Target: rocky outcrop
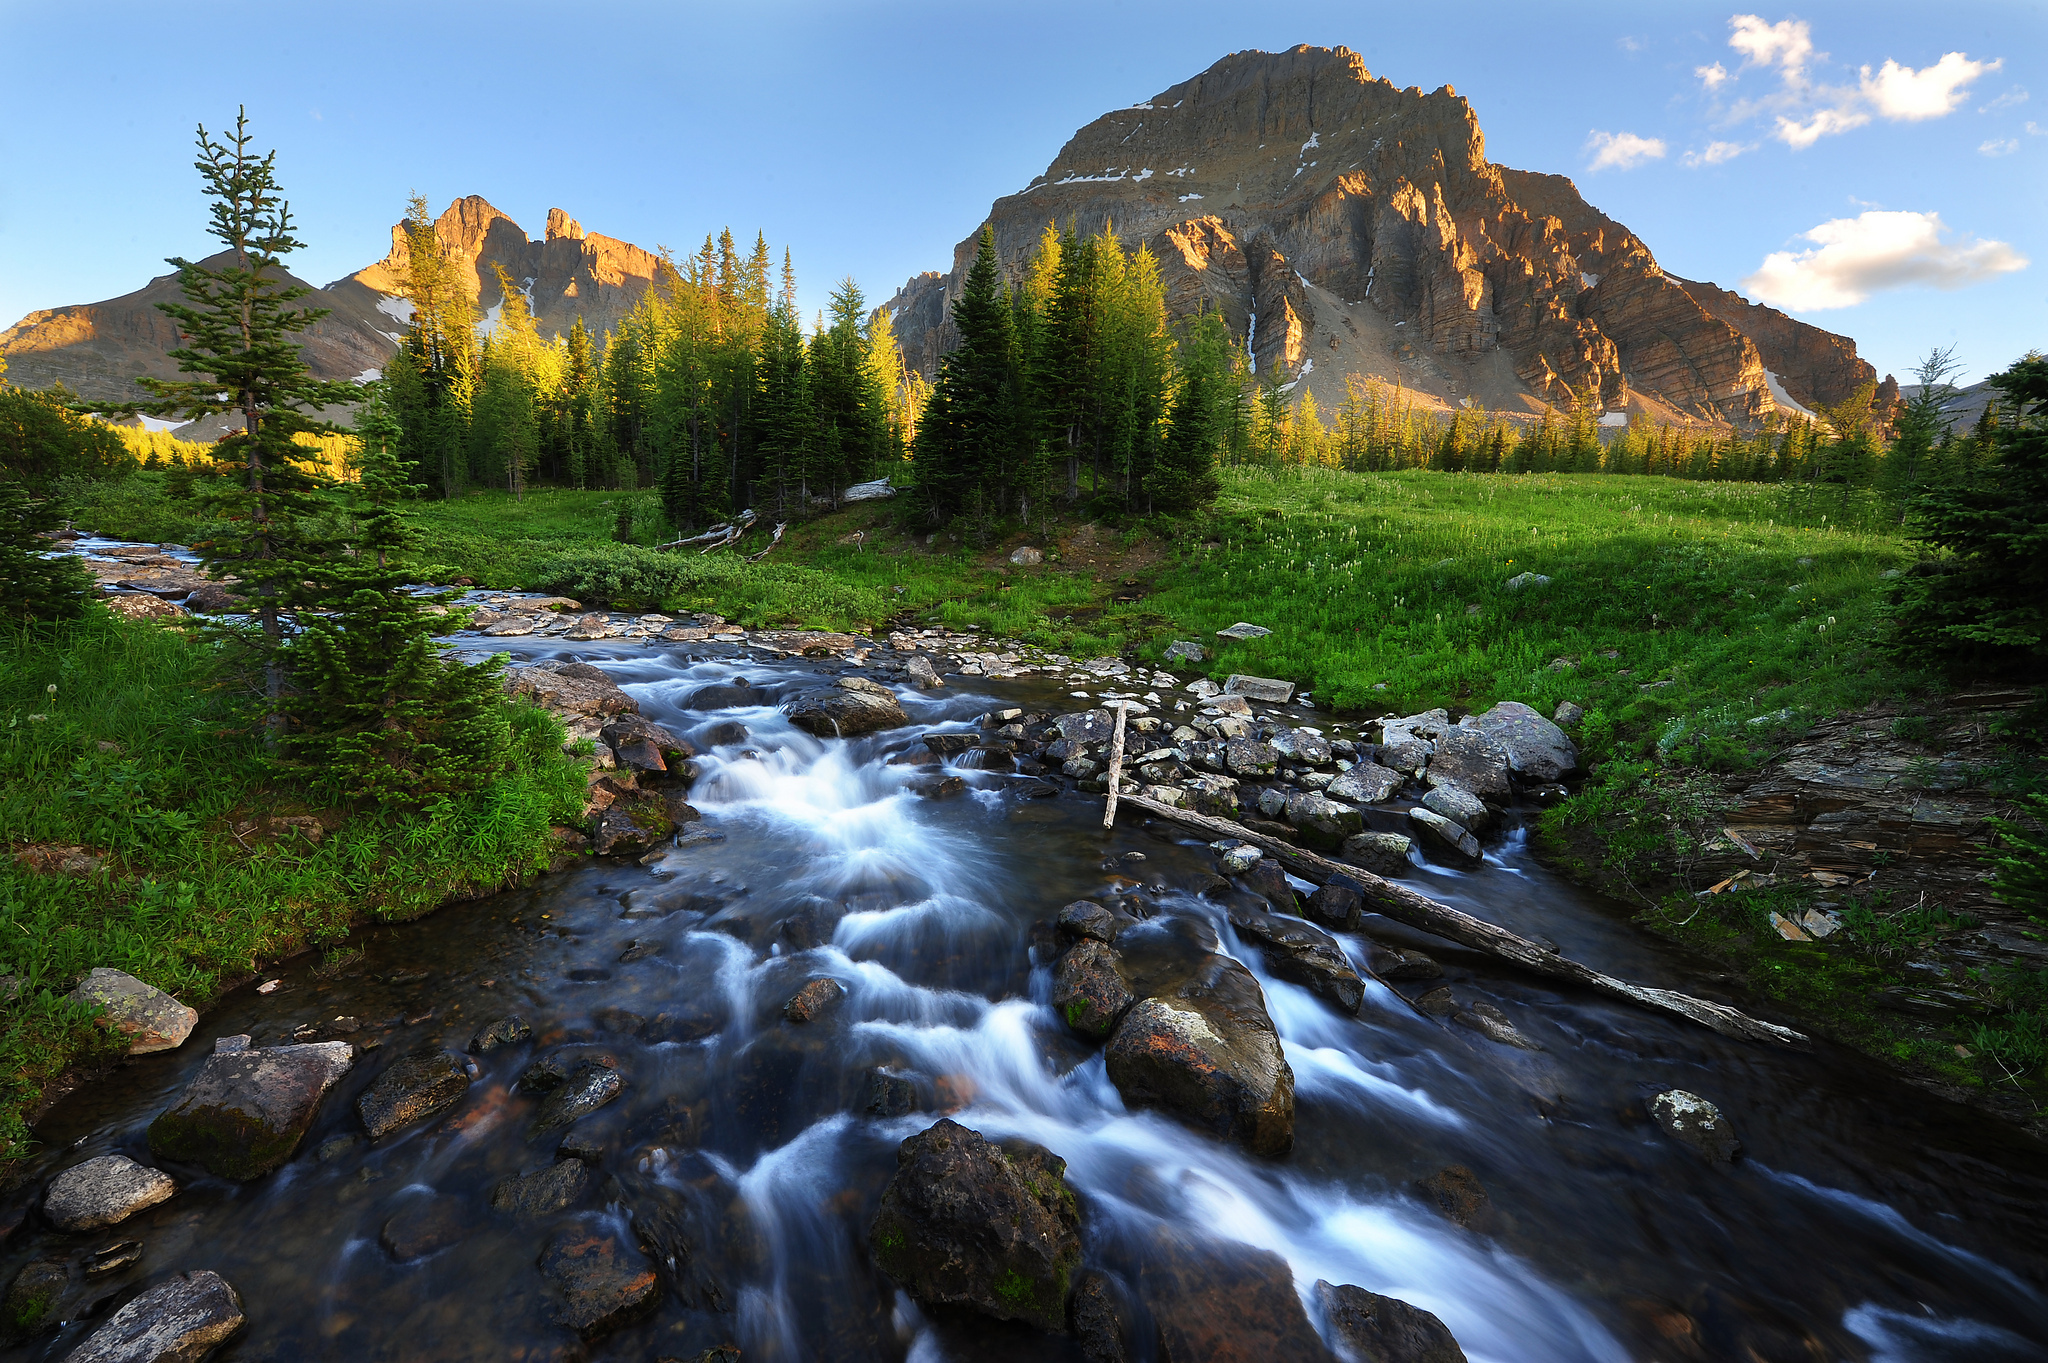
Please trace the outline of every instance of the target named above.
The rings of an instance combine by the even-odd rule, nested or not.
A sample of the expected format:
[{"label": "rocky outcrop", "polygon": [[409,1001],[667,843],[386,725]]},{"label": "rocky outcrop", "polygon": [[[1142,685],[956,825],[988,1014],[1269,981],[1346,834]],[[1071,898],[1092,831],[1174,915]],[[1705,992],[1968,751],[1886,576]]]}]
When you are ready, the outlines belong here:
[{"label": "rocky outcrop", "polygon": [[999,1146],[947,1118],[900,1144],[897,1170],[885,1191],[868,1235],[877,1267],[924,1304],[964,1306],[1001,1319],[1022,1321],[1050,1333],[1065,1330],[1071,1281],[1080,1258],[1079,1211],[1064,1178],[1065,1161],[1028,1143]]},{"label": "rocky outcrop", "polygon": [[[1640,395],[1675,413],[1711,421],[1752,421],[1868,371],[1848,340],[1666,275],[1643,241],[1587,203],[1569,179],[1492,164],[1473,109],[1448,85],[1427,94],[1373,77],[1352,51],[1304,46],[1277,53],[1239,52],[1145,102],[1107,114],[1079,130],[1031,185],[994,203],[988,217],[1005,268],[1016,278],[1049,222],[1097,233],[1110,225],[1128,245],[1151,248],[1174,317],[1210,308],[1253,350],[1258,370],[1306,382],[1327,410],[1340,401],[1347,372],[1385,378],[1449,407],[1475,392],[1498,410],[1534,411],[1590,395],[1607,410],[1624,410]],[[979,229],[957,247],[950,273],[917,275],[888,303],[908,364],[934,376],[938,358],[957,342],[944,308],[959,296]],[[1800,376],[1783,403],[1771,391],[1790,371]],[[1497,355],[1514,377],[1500,387]]]},{"label": "rocky outcrop", "polygon": [[217,1052],[209,1057],[175,1104],[153,1120],[148,1133],[150,1148],[162,1158],[201,1166],[218,1176],[239,1180],[259,1178],[288,1160],[315,1119],[322,1097],[353,1065],[354,1048],[343,1041]]}]

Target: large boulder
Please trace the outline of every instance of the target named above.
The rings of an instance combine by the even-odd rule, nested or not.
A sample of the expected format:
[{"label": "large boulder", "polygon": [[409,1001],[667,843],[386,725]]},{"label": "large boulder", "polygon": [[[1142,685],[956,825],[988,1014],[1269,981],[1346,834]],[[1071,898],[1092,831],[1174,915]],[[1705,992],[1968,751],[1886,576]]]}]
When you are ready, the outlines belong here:
[{"label": "large boulder", "polygon": [[1108,709],[1099,708],[1060,715],[1053,720],[1053,725],[1063,739],[1077,743],[1103,743],[1112,740],[1114,728],[1114,717]]},{"label": "large boulder", "polygon": [[1399,876],[1413,869],[1409,857],[1413,843],[1406,835],[1371,830],[1346,839],[1341,855],[1346,860],[1381,877]]},{"label": "large boulder", "polygon": [[1580,757],[1574,744],[1556,724],[1525,704],[1504,700],[1482,714],[1469,717],[1459,726],[1478,732],[1504,751],[1512,773],[1532,782],[1556,782],[1577,769]]},{"label": "large boulder", "polygon": [[602,742],[613,751],[618,766],[638,772],[665,773],[695,756],[695,749],[686,741],[678,738],[663,726],[656,724],[636,712],[618,716],[601,729]]},{"label": "large boulder", "polygon": [[57,1230],[68,1232],[92,1230],[117,1224],[135,1213],[168,1199],[177,1192],[177,1183],[168,1175],[115,1153],[91,1158],[60,1173],[45,1190],[43,1214]]},{"label": "large boulder", "polygon": [[1508,754],[1489,736],[1472,727],[1449,730],[1436,740],[1423,777],[1432,786],[1451,784],[1461,787],[1484,799],[1505,802],[1511,795]]},{"label": "large boulder", "polygon": [[1332,798],[1355,804],[1378,804],[1390,798],[1401,788],[1406,779],[1402,773],[1370,762],[1361,762],[1332,780],[1325,792]]},{"label": "large boulder", "polygon": [[386,1068],[357,1099],[357,1110],[367,1134],[373,1140],[440,1113],[460,1101],[472,1081],[467,1063],[459,1056],[439,1048],[427,1048],[405,1055]]},{"label": "large boulder", "polygon": [[[1118,955],[1109,944],[1086,935],[1061,955],[1054,968],[1052,1007],[1074,1032],[1091,1040],[1101,1040],[1110,1035],[1119,1019],[1136,1001],[1118,971]],[[1104,919],[1111,917],[1106,910],[1097,909]],[[1064,912],[1061,927],[1066,926]]]},{"label": "large boulder", "polygon": [[1238,933],[1263,950],[1267,969],[1276,977],[1305,987],[1343,1012],[1355,1015],[1363,1003],[1363,981],[1340,946],[1326,932],[1300,919],[1273,915],[1249,908],[1233,908],[1229,920]]},{"label": "large boulder", "polygon": [[1329,740],[1321,734],[1304,729],[1288,729],[1282,728],[1273,733],[1268,741],[1282,757],[1301,765],[1310,766],[1326,765],[1335,758]]},{"label": "large boulder", "polygon": [[1468,831],[1476,833],[1484,830],[1491,822],[1492,816],[1484,802],[1474,793],[1457,784],[1448,782],[1434,786],[1422,800],[1423,807],[1452,821]]},{"label": "large boulder", "polygon": [[1315,1287],[1319,1307],[1334,1336],[1358,1363],[1467,1363],[1465,1355],[1446,1326],[1434,1314],[1403,1301],[1349,1285],[1338,1286],[1319,1280]]},{"label": "large boulder", "polygon": [[1292,794],[1285,800],[1283,811],[1286,822],[1300,832],[1303,843],[1335,851],[1349,837],[1364,830],[1361,811],[1314,791]]},{"label": "large boulder", "polygon": [[267,1174],[289,1159],[310,1127],[326,1092],[352,1067],[355,1051],[350,1044],[337,1041],[219,1052],[209,1057],[176,1102],[153,1121],[148,1132],[150,1148],[162,1158],[201,1166],[217,1176],[246,1181]]},{"label": "large boulder", "polygon": [[1287,1262],[1275,1253],[1243,1244],[1212,1240],[1189,1244],[1158,1234],[1142,1271],[1139,1288],[1156,1322],[1159,1363],[1335,1363],[1335,1358],[1311,1326]]},{"label": "large boulder", "polygon": [[774,693],[764,688],[755,687],[747,677],[739,677],[728,683],[714,683],[697,689],[685,700],[685,708],[692,711],[704,711],[767,706],[774,703]]},{"label": "large boulder", "polygon": [[1431,809],[1420,807],[1410,810],[1409,819],[1425,836],[1425,840],[1439,850],[1469,861],[1478,861],[1481,857],[1481,850],[1476,838],[1465,828]]},{"label": "large boulder", "polygon": [[834,686],[810,691],[797,696],[785,706],[791,723],[818,737],[850,737],[904,725],[910,721],[891,690],[862,676],[839,677]]},{"label": "large boulder", "polygon": [[504,675],[505,690],[515,699],[527,699],[554,713],[605,717],[638,712],[638,703],[600,670],[585,664],[542,664],[508,668]]},{"label": "large boulder", "polygon": [[1294,1081],[1256,979],[1239,963],[1219,954],[1210,956],[1176,990],[1135,1004],[1116,1027],[1105,1053],[1108,1075],[1128,1105],[1158,1109],[1264,1155],[1286,1154],[1293,1142]]},{"label": "large boulder", "polygon": [[203,1270],[182,1274],[151,1287],[127,1303],[66,1356],[65,1363],[199,1363],[245,1323],[241,1304],[235,1290],[215,1272]]},{"label": "large boulder", "polygon": [[553,1308],[554,1319],[588,1341],[652,1314],[660,1303],[661,1285],[654,1267],[635,1247],[624,1244],[616,1233],[599,1226],[581,1226],[554,1236],[540,1258],[540,1269],[560,1294]]},{"label": "large boulder", "polygon": [[1271,776],[1276,771],[1279,755],[1270,744],[1247,738],[1231,739],[1225,747],[1224,759],[1229,772],[1236,777]]},{"label": "large boulder", "polygon": [[915,1299],[926,1304],[967,1306],[1000,1319],[1018,1320],[1053,1333],[1066,1328],[1068,1292],[1081,1255],[1078,1208],[1064,1180],[1065,1161],[1035,1146],[998,1147],[959,1123],[944,1119],[900,1144],[897,1171],[885,1191],[868,1236],[877,1265]]},{"label": "large boulder", "polygon": [[129,1054],[144,1054],[174,1049],[185,1041],[196,1024],[198,1013],[173,997],[118,970],[95,967],[75,988],[72,996],[81,1003],[98,1008],[100,1024],[129,1037]]}]

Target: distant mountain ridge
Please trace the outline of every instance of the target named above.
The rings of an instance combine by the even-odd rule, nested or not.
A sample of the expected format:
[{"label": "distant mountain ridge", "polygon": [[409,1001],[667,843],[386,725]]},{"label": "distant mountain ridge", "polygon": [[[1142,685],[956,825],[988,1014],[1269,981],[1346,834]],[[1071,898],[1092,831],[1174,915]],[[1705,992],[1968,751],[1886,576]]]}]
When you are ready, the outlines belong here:
[{"label": "distant mountain ridge", "polygon": [[[1004,266],[1016,279],[1048,221],[1097,232],[1110,223],[1127,245],[1145,242],[1157,257],[1175,316],[1212,306],[1253,350],[1259,370],[1306,380],[1327,413],[1351,372],[1399,382],[1428,405],[1477,405],[1514,412],[1570,405],[1572,391],[1596,394],[1607,413],[1644,411],[1655,418],[1740,423],[1841,400],[1877,375],[1850,341],[1710,285],[1667,275],[1642,240],[1586,202],[1570,179],[1491,164],[1475,114],[1449,85],[1428,94],[1375,78],[1349,49],[1301,46],[1282,53],[1242,52],[1136,106],[1111,112],[1080,129],[1031,185],[994,203],[989,217]],[[956,247],[951,270],[914,276],[887,303],[908,362],[930,376],[957,340],[949,320],[980,230]]]},{"label": "distant mountain ridge", "polygon": [[[502,301],[492,264],[501,264],[527,295],[544,334],[567,331],[579,315],[595,336],[611,329],[639,300],[661,266],[659,257],[627,242],[587,231],[560,208],[550,209],[544,238],[531,240],[514,220],[477,195],[457,199],[436,221],[435,230],[451,259],[460,262],[488,318]],[[174,323],[154,304],[183,300],[173,271],[118,299],[35,311],[0,334],[0,354],[7,358],[7,381],[33,389],[60,382],[85,398],[113,402],[142,396],[133,379],[140,375],[171,377],[177,369],[166,353],[178,344]],[[373,378],[398,348],[410,309],[400,294],[410,248],[401,222],[392,228],[392,248],[383,259],[311,293],[301,304],[331,311],[304,334],[302,350],[315,376],[333,380]],[[215,266],[228,258],[224,251],[203,262]]]}]

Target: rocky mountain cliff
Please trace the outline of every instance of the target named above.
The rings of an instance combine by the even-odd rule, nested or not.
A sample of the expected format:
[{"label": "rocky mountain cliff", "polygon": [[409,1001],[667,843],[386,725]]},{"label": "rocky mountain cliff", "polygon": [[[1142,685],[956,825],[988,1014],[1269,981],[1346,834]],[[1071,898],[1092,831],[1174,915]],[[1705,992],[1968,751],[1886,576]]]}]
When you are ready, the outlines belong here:
[{"label": "rocky mountain cliff", "polygon": [[[1351,372],[1398,381],[1428,405],[1473,404],[1516,413],[1570,405],[1572,391],[1597,393],[1607,412],[1738,424],[1841,399],[1875,374],[1849,341],[1715,287],[1666,275],[1644,242],[1586,202],[1570,179],[1491,164],[1475,114],[1449,85],[1428,94],[1373,77],[1353,51],[1302,46],[1283,53],[1240,52],[1143,103],[1107,114],[1080,130],[1029,187],[995,202],[989,218],[1005,268],[1019,272],[1048,222],[1114,229],[1127,244],[1146,243],[1158,260],[1174,314],[1215,306],[1252,350],[1259,372],[1305,379],[1327,410]],[[957,246],[951,272],[916,275],[888,303],[908,361],[930,376],[955,340],[949,320],[980,230]]]},{"label": "rocky mountain cliff", "polygon": [[[530,299],[544,335],[567,331],[579,314],[594,335],[603,336],[637,301],[660,267],[659,258],[629,243],[587,231],[560,209],[550,209],[545,238],[531,241],[517,223],[478,195],[456,200],[436,222],[436,232],[453,259],[461,262],[488,320],[503,300],[491,264],[501,263]],[[173,272],[128,295],[106,301],[36,311],[0,334],[0,354],[7,358],[7,381],[34,389],[60,382],[86,398],[120,400],[140,396],[133,380],[139,375],[170,377],[176,370],[166,353],[178,344],[173,321],[153,306],[160,301],[183,301]],[[302,305],[332,310],[304,335],[303,351],[316,376],[327,379],[372,379],[395,351],[411,308],[399,294],[409,250],[402,224],[393,226],[390,254],[362,270],[314,291]],[[204,262],[218,265],[226,252]]]}]

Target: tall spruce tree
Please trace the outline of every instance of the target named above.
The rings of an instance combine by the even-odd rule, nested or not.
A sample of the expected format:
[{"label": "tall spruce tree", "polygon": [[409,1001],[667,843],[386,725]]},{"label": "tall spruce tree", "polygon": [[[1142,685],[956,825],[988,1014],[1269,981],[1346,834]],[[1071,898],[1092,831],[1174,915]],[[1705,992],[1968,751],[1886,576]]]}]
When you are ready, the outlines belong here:
[{"label": "tall spruce tree", "polygon": [[1217,450],[1226,443],[1231,399],[1235,389],[1231,367],[1231,341],[1221,314],[1207,311],[1183,325],[1179,351],[1178,384],[1172,398],[1166,438],[1157,464],[1147,484],[1148,510],[1173,515],[1185,515],[1214,499],[1221,487],[1216,470]]},{"label": "tall spruce tree", "polygon": [[186,302],[156,305],[177,323],[182,345],[168,353],[192,379],[139,381],[157,397],[137,409],[187,419],[238,413],[243,425],[214,445],[215,461],[234,466],[236,477],[218,480],[205,496],[223,527],[195,548],[214,577],[234,576],[258,627],[265,682],[266,721],[273,747],[281,733],[285,675],[281,655],[288,614],[308,601],[306,584],[326,550],[318,530],[323,482],[315,452],[295,442],[295,435],[338,429],[310,413],[322,407],[352,402],[358,395],[353,384],[314,380],[293,338],[327,313],[291,306],[311,290],[289,282],[280,258],[302,245],[293,235],[289,208],[275,179],[275,152],[256,156],[243,110],[232,134],[220,142],[199,128],[197,168],[211,200],[211,233],[226,244],[231,257],[217,269],[172,257]]},{"label": "tall spruce tree", "polygon": [[406,479],[381,385],[374,385],[355,428],[361,444],[358,481],[346,486],[345,503],[355,527],[350,554],[330,559],[317,567],[326,595],[339,604],[331,614],[310,618],[284,651],[295,683],[286,704],[295,723],[290,746],[301,762],[345,798],[413,807],[475,789],[503,770],[511,740],[501,709],[502,657],[468,665],[444,656],[436,637],[447,622],[427,609],[450,598],[417,596],[405,589],[410,581],[437,572],[409,561],[419,542],[401,503],[423,490]]},{"label": "tall spruce tree", "polygon": [[992,227],[985,226],[960,299],[953,304],[952,317],[961,339],[959,346],[942,360],[940,376],[918,432],[916,462],[920,507],[938,522],[970,510],[986,510],[1016,430],[1011,313],[995,248]]},{"label": "tall spruce tree", "polygon": [[62,524],[57,503],[35,496],[20,479],[0,470],[0,621],[10,624],[74,619],[84,614],[93,583],[74,555],[47,556],[51,545],[44,533]]}]

